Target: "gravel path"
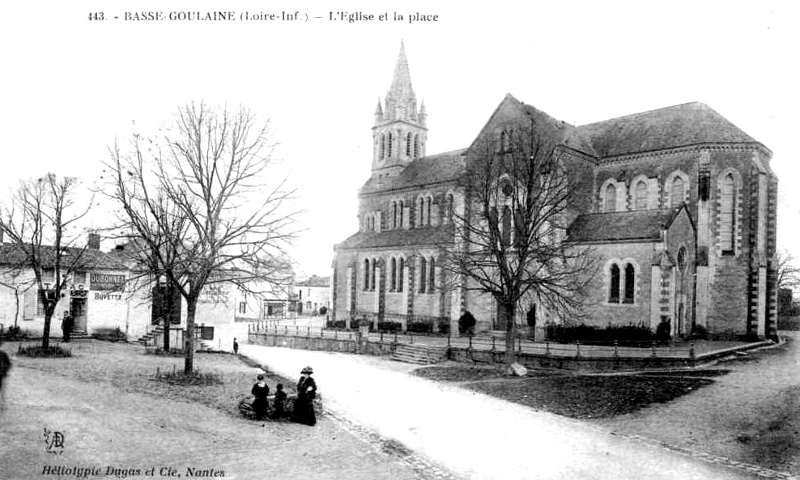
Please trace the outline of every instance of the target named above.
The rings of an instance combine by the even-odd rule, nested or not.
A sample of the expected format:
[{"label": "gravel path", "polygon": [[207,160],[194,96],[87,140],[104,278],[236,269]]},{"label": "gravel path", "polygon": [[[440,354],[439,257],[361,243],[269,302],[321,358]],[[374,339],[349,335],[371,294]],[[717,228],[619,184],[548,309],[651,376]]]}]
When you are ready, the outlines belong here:
[{"label": "gravel path", "polygon": [[407,375],[410,366],[389,362],[380,358],[248,345],[243,345],[240,351],[280,374],[295,378],[306,364],[313,366],[319,389],[324,398],[326,409],[376,431],[382,436],[439,463],[458,477],[480,480],[547,479],[727,479],[754,478],[752,473],[700,460],[641,441],[610,435],[605,429],[498,400],[481,394]]}]

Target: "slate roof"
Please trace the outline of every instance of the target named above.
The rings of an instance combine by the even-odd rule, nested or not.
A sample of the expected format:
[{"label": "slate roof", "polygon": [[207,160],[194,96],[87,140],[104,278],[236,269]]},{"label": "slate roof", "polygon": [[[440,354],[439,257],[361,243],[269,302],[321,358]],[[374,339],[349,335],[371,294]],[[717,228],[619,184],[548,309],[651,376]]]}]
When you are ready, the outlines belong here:
[{"label": "slate roof", "polygon": [[630,115],[577,127],[577,133],[582,137],[588,139],[598,157],[607,157],[701,144],[728,143],[745,143],[760,144],[721,115],[703,103],[693,102]]},{"label": "slate roof", "polygon": [[316,275],[312,275],[311,277],[303,281],[296,284],[297,286],[304,287],[330,287],[330,277],[321,277]]},{"label": "slate roof", "polygon": [[465,171],[465,164],[463,156],[465,149],[461,149],[440,154],[420,158],[411,162],[399,175],[381,178],[372,177],[361,187],[361,193],[366,193],[424,185],[458,179]]},{"label": "slate roof", "polygon": [[536,121],[537,130],[540,135],[546,135],[551,138],[558,144],[565,145],[579,151],[595,156],[596,154],[589,139],[579,130],[575,126],[555,118],[544,112],[539,110],[532,106],[518,101],[510,94],[506,96],[519,103],[525,114]]},{"label": "slate roof", "polygon": [[442,226],[406,229],[397,229],[380,232],[358,232],[336,246],[337,250],[345,250],[388,247],[431,246],[453,243],[454,239],[454,229],[452,224]]},{"label": "slate roof", "polygon": [[578,216],[567,229],[567,242],[590,243],[636,241],[658,241],[662,230],[668,227],[683,207],[672,209],[646,210],[606,213],[583,214]]},{"label": "slate roof", "polygon": [[[66,253],[62,258],[63,265],[69,265],[79,255],[81,256],[76,267],[83,269],[93,269],[126,270],[126,266],[110,255],[99,250],[70,247],[65,249]],[[12,243],[5,243],[0,246],[0,265],[20,265],[27,266],[23,263],[26,257],[23,250],[17,245]],[[54,265],[55,259],[55,249],[51,246],[42,246],[42,254],[44,258],[43,265],[47,267]]]}]

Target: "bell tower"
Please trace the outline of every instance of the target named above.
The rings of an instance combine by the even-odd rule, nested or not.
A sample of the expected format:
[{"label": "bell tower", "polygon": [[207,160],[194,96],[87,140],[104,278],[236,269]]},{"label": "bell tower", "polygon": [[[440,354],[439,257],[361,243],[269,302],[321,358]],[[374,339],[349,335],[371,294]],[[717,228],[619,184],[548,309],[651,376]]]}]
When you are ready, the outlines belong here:
[{"label": "bell tower", "polygon": [[412,161],[425,155],[425,147],[427,138],[426,115],[424,101],[418,110],[415,94],[411,82],[408,64],[403,43],[402,42],[391,86],[385,97],[383,107],[379,99],[375,113],[375,123],[373,129],[373,153],[372,176],[393,176],[398,174]]}]

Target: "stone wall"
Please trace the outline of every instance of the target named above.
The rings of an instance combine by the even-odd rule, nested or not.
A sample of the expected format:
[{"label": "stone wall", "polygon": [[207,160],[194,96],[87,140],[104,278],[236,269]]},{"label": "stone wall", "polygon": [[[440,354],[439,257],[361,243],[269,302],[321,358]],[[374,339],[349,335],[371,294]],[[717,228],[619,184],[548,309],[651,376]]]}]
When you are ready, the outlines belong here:
[{"label": "stone wall", "polygon": [[[600,327],[610,325],[649,324],[651,307],[651,265],[655,243],[610,243],[606,244],[587,245],[593,257],[597,259],[598,270],[588,289],[589,295],[583,306],[582,312],[584,316],[578,319],[566,319],[565,324],[584,324]],[[622,271],[629,262],[635,268],[634,301],[630,303],[609,303],[610,271],[611,263],[616,263]],[[625,281],[621,275],[620,280],[621,284]]]}]

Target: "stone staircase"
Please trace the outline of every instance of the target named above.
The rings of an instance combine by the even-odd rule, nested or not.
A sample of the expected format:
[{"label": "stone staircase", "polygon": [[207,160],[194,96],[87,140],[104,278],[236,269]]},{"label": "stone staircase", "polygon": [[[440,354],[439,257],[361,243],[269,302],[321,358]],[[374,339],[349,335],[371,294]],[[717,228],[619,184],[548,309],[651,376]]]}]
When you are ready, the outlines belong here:
[{"label": "stone staircase", "polygon": [[447,359],[447,355],[448,351],[447,347],[430,346],[421,344],[398,344],[394,352],[390,357],[391,360],[422,365],[426,365],[439,363]]},{"label": "stone staircase", "polygon": [[147,331],[147,333],[139,338],[137,342],[143,344],[141,345],[149,346],[153,344],[153,341],[156,336],[163,336],[163,331],[164,331],[162,326],[158,325],[154,329]]}]

